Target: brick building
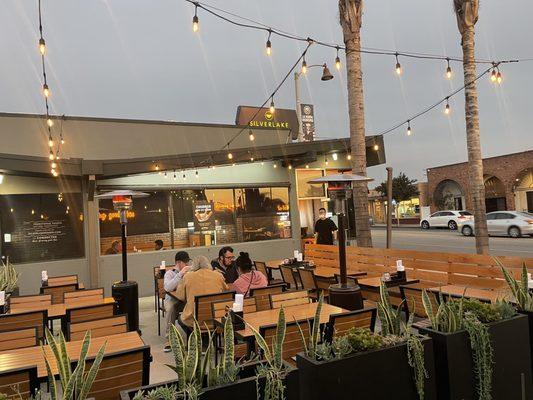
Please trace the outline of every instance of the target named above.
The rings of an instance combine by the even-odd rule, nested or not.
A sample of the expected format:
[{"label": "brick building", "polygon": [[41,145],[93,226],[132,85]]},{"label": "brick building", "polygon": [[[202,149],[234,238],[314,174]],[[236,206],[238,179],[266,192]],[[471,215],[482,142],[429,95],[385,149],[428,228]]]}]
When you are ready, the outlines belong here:
[{"label": "brick building", "polygon": [[[533,212],[533,149],[523,152],[487,158],[483,159],[483,166],[485,186],[486,206],[488,212],[500,210],[512,210]],[[472,201],[469,189],[469,184],[467,162],[449,165],[427,168],[429,204],[432,212],[441,209],[472,209]]]}]

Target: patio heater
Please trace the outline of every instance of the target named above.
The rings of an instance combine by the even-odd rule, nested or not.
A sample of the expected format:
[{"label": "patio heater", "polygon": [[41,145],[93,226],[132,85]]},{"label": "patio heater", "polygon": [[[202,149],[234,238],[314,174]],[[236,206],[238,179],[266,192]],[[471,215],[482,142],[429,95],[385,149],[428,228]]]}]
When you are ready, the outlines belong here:
[{"label": "patio heater", "polygon": [[122,281],[113,283],[112,288],[112,295],[118,305],[119,313],[128,315],[128,323],[130,331],[139,331],[138,282],[128,280],[127,257],[127,211],[131,210],[133,206],[133,198],[147,197],[150,194],[126,190],[118,190],[95,196],[95,198],[102,199],[111,199],[113,204],[114,210],[118,211],[120,216],[122,252]]},{"label": "patio heater", "polygon": [[347,283],[346,250],[346,230],[348,226],[346,219],[347,209],[347,200],[351,200],[353,194],[352,181],[363,182],[373,181],[373,179],[349,173],[343,173],[329,175],[309,181],[309,183],[328,183],[328,196],[330,200],[334,202],[334,210],[338,218],[338,238],[339,258],[340,282],[336,284],[332,284],[329,288],[330,304],[335,305],[350,310],[356,310],[364,308],[362,294],[359,286]]}]

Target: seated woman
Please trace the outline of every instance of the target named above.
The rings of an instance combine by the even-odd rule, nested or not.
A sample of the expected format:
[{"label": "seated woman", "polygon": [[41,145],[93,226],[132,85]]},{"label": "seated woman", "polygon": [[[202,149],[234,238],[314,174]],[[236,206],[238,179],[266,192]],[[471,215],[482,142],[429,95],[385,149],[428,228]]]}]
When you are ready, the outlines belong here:
[{"label": "seated woman", "polygon": [[236,292],[240,294],[244,294],[245,297],[249,297],[251,289],[266,287],[268,285],[268,281],[264,274],[258,271],[253,269],[253,263],[249,257],[249,253],[241,252],[236,261],[236,265],[240,274],[239,278],[233,282],[233,287]]}]

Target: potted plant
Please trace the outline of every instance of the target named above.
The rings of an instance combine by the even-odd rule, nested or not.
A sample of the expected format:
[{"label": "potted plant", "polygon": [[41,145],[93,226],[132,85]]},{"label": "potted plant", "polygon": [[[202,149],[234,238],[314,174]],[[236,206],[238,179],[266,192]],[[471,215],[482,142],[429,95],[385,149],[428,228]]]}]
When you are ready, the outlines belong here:
[{"label": "potted plant", "polygon": [[306,351],[297,355],[301,398],[308,400],[330,398],[338,400],[359,398],[376,400],[383,399],[436,399],[436,394],[431,339],[418,337],[411,332],[411,319],[406,323],[401,320],[401,306],[395,311],[390,304],[386,287],[382,284],[380,290],[380,301],[378,305],[378,313],[381,323],[381,334],[376,334],[366,329],[351,329],[347,335],[334,337],[331,343],[318,343],[318,324],[320,312],[319,305]]},{"label": "potted plant", "polygon": [[16,296],[19,294],[18,281],[20,274],[16,270],[13,265],[9,260],[9,258],[4,262],[2,259],[2,264],[0,267],[0,291],[5,291],[7,294]]},{"label": "potted plant", "polygon": [[419,330],[433,339],[435,358],[438,399],[477,399],[481,400],[500,399],[522,399],[522,392],[527,394],[526,398],[532,398],[530,350],[529,345],[528,322],[525,316],[517,315],[515,310],[509,303],[502,301],[492,304],[484,303],[471,299],[450,299],[445,302],[441,293],[439,297],[439,306],[437,310],[433,310],[427,291],[423,291],[422,297],[424,306],[432,327]]},{"label": "potted plant", "polygon": [[176,365],[168,365],[178,374],[178,379],[154,385],[150,385],[121,392],[122,400],[181,399],[190,399],[213,400],[241,398],[247,399],[280,400],[287,398],[297,399],[298,395],[296,369],[285,363],[281,359],[281,349],[283,345],[285,324],[284,312],[280,309],[277,334],[278,339],[274,351],[270,351],[264,340],[257,331],[253,330],[258,345],[264,354],[264,360],[260,361],[254,358],[247,362],[235,361],[234,348],[234,337],[233,326],[230,318],[226,318],[223,331],[224,335],[224,350],[219,362],[215,364],[213,351],[214,333],[209,333],[207,349],[203,353],[200,327],[196,323],[186,345],[176,327],[172,325],[169,334],[169,338]]}]

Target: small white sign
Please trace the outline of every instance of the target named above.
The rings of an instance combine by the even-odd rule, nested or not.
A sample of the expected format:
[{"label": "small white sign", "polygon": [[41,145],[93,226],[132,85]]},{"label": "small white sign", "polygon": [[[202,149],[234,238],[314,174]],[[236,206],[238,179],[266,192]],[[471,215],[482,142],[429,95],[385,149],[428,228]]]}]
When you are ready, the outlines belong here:
[{"label": "small white sign", "polygon": [[5,233],[4,236],[4,242],[7,243],[11,243],[12,239],[12,235],[9,233]]}]

